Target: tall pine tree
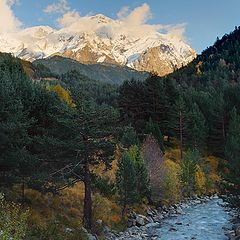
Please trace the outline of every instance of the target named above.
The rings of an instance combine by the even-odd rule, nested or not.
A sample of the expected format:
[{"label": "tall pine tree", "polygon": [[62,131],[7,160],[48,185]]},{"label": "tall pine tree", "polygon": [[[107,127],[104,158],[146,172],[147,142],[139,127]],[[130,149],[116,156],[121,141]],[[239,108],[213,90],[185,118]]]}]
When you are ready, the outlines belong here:
[{"label": "tall pine tree", "polygon": [[187,147],[188,147],[193,150],[198,150],[200,151],[204,149],[206,144],[207,127],[206,126],[205,118],[201,111],[196,103],[194,103],[191,107],[187,114],[186,129],[187,133],[186,142]]},{"label": "tall pine tree", "polygon": [[127,206],[135,203],[138,201],[137,186],[137,182],[136,173],[134,165],[134,162],[132,161],[130,156],[125,152],[123,156],[118,162],[118,167],[116,175],[116,182],[118,191],[120,198],[120,203],[122,206],[122,215],[123,217]]}]

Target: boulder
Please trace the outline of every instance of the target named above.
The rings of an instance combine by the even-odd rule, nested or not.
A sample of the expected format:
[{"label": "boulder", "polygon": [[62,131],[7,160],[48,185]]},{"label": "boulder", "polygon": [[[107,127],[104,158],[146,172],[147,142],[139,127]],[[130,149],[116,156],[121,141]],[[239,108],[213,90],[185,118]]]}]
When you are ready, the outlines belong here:
[{"label": "boulder", "polygon": [[137,215],[136,218],[136,226],[140,227],[138,226],[144,226],[145,224],[146,217],[142,215]]},{"label": "boulder", "polygon": [[93,235],[89,233],[88,236],[88,240],[98,240],[98,238]]},{"label": "boulder", "polygon": [[66,233],[70,233],[74,231],[74,230],[70,228],[66,228],[65,231]]},{"label": "boulder", "polygon": [[174,224],[178,225],[182,225],[182,222],[177,222]]},{"label": "boulder", "polygon": [[135,226],[136,226],[136,219],[134,219],[130,218],[129,220],[128,218],[127,227],[129,228]]},{"label": "boulder", "polygon": [[129,213],[129,218],[135,219],[137,215],[134,211],[131,211],[130,215]]},{"label": "boulder", "polygon": [[233,229],[234,231],[236,236],[240,236],[240,224],[235,224],[233,225]]},{"label": "boulder", "polygon": [[152,217],[158,214],[158,211],[155,209],[149,208],[147,211],[147,215]]},{"label": "boulder", "polygon": [[173,227],[172,227],[168,230],[171,231],[177,231],[177,229]]},{"label": "boulder", "polygon": [[88,234],[88,232],[86,228],[82,227],[81,226],[81,231],[86,234]]},{"label": "boulder", "polygon": [[182,214],[180,215],[184,214],[184,212],[181,207],[178,207],[176,210],[177,215],[178,214]]},{"label": "boulder", "polygon": [[136,226],[138,226],[138,227],[146,225],[148,223],[152,223],[154,221],[151,217],[147,217],[143,215],[139,215],[141,214],[137,215],[136,216]]},{"label": "boulder", "polygon": [[103,231],[105,234],[112,233],[111,229],[107,226],[104,226],[103,229]]},{"label": "boulder", "polygon": [[151,223],[146,224],[146,228],[153,228],[159,226],[159,223],[155,222]]},{"label": "boulder", "polygon": [[89,240],[98,240],[98,238],[87,231],[88,230],[83,227],[81,229],[81,230],[83,233],[87,235],[88,239]]},{"label": "boulder", "polygon": [[229,238],[227,239],[233,239],[235,237],[235,233],[233,229],[232,231],[229,231],[224,234]]},{"label": "boulder", "polygon": [[96,222],[97,224],[101,226],[103,223],[104,222],[100,219],[99,218]]},{"label": "boulder", "polygon": [[159,214],[155,216],[154,215],[153,220],[155,222],[159,222],[165,217],[163,215]]}]

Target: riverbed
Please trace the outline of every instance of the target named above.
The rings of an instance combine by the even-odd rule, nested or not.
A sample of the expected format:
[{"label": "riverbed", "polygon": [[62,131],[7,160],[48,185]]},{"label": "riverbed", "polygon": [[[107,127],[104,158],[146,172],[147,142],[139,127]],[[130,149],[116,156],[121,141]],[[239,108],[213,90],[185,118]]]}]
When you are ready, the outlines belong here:
[{"label": "riverbed", "polygon": [[[136,225],[127,229],[126,231],[120,233],[116,233],[108,237],[107,239],[116,240],[188,240],[227,240],[226,233],[231,227],[231,221],[232,217],[229,211],[227,211],[221,198],[214,197],[190,200],[185,203],[181,203],[170,209],[160,211],[156,216],[161,217],[156,220],[145,225],[139,223],[141,226]],[[142,218],[149,221],[149,218],[142,216]],[[151,219],[155,219],[151,214]]]},{"label": "riverbed", "polygon": [[198,204],[187,207],[184,210],[184,214],[173,216],[163,219],[161,223],[153,228],[149,228],[148,231],[151,235],[152,239],[175,240],[184,240],[188,239],[203,240],[223,240],[227,239],[224,233],[224,228],[230,228],[231,226],[230,222],[231,218],[230,214],[226,211],[220,198],[217,198],[212,200],[205,203]]}]

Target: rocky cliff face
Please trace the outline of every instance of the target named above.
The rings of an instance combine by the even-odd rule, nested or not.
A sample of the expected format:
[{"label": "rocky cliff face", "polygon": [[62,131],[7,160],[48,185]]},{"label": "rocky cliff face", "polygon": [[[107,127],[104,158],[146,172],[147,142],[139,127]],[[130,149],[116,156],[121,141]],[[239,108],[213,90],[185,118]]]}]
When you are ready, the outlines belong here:
[{"label": "rocky cliff face", "polygon": [[139,71],[145,71],[155,73],[160,76],[163,76],[170,73],[179,68],[185,65],[191,61],[193,60],[193,56],[195,56],[195,52],[192,50],[186,51],[182,57],[183,58],[179,58],[175,53],[174,49],[169,47],[168,45],[161,44],[160,46],[147,49],[146,51],[142,53],[138,60],[136,60],[133,64],[133,68]]},{"label": "rocky cliff face", "polygon": [[56,55],[67,57],[78,61],[85,64],[100,63],[108,63],[131,67],[136,70],[154,72],[161,76],[165,75],[186,64],[193,60],[196,56],[196,52],[186,43],[182,40],[168,35],[157,32],[152,32],[141,37],[137,36],[117,33],[109,34],[103,29],[111,23],[115,28],[122,23],[118,20],[114,20],[102,15],[85,17],[99,25],[98,30],[80,31],[73,31],[67,28],[56,30],[46,26],[41,26],[28,28],[14,34],[0,34],[0,51],[5,52],[11,52],[16,56],[26,60],[32,61]]}]

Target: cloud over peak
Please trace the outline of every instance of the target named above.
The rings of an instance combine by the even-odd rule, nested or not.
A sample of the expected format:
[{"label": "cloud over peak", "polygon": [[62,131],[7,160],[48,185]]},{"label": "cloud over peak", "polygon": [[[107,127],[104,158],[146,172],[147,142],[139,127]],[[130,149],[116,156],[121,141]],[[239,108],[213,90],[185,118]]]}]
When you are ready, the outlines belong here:
[{"label": "cloud over peak", "polygon": [[[145,3],[133,9],[125,5],[117,14],[116,19],[112,19],[100,14],[96,15],[90,14],[83,16],[76,10],[71,8],[68,0],[57,0],[44,8],[43,12],[47,14],[58,14],[59,18],[56,20],[60,31],[76,33],[83,32],[94,32],[99,35],[103,36],[105,35],[112,38],[119,37],[121,34],[129,37],[139,38],[148,34],[161,33],[165,34],[171,37],[175,37],[179,39],[185,40],[184,34],[186,25],[184,24],[167,25],[157,24],[150,24],[149,21],[152,17],[152,13],[149,5]],[[0,33],[11,32],[17,32],[20,28],[22,24],[14,14],[12,8],[14,4],[19,4],[19,0],[0,0]]]},{"label": "cloud over peak", "polygon": [[[128,8],[128,11],[125,11],[125,17],[123,14],[124,8],[121,10],[119,11],[122,12],[123,18],[123,20],[127,22],[132,24],[133,25],[141,25],[146,23],[152,16],[151,10],[148,4],[144,3],[144,4],[138,7],[137,7],[131,11]],[[118,14],[119,16],[119,13]]]},{"label": "cloud over peak", "polygon": [[57,21],[60,27],[63,31],[76,32],[87,32],[92,31],[102,35],[106,35],[114,38],[115,36],[124,35],[132,37],[139,37],[144,36],[148,34],[159,32],[165,33],[172,37],[176,37],[181,39],[185,39],[183,35],[185,31],[185,24],[172,25],[152,24],[148,24],[148,20],[152,18],[150,6],[145,3],[140,6],[132,10],[128,6],[124,6],[117,14],[117,19],[114,20],[107,17],[105,19],[101,19],[97,18],[97,16],[105,17],[103,15],[96,15],[95,17],[91,15],[81,16],[76,10],[72,10],[64,13]]},{"label": "cloud over peak", "polygon": [[12,6],[19,2],[16,0],[0,0],[0,33],[10,32],[14,32],[18,30],[22,24],[13,13]]}]

